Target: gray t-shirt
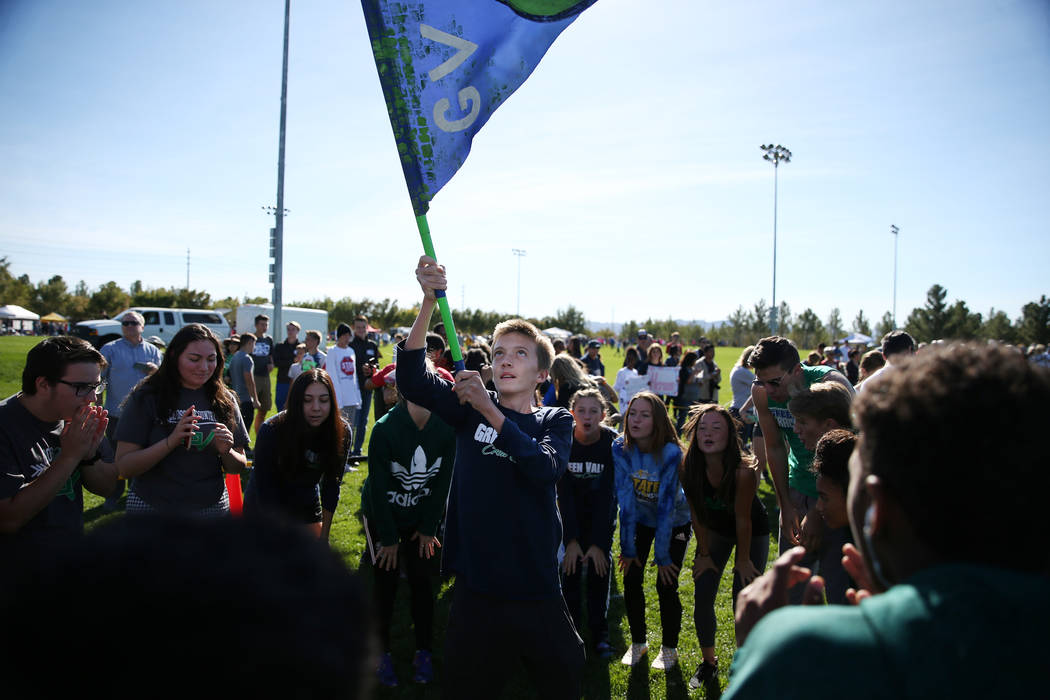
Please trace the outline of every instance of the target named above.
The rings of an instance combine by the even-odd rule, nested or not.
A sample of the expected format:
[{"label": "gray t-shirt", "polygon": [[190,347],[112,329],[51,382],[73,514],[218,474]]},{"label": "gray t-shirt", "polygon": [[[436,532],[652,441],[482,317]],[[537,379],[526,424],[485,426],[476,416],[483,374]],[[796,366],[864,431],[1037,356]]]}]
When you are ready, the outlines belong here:
[{"label": "gray t-shirt", "polygon": [[[118,425],[116,438],[118,442],[127,442],[146,447],[162,441],[168,436],[189,407],[194,406],[198,417],[198,429],[188,450],[180,445],[145,473],[132,479],[132,488],[140,498],[157,510],[169,512],[193,512],[213,505],[221,499],[225,487],[220,457],[212,443],[217,419],[203,389],[181,389],[175,408],[166,416],[159,416],[154,393],[147,388],[139,388],[128,400]],[[250,440],[239,411],[234,410],[231,418],[237,422],[233,428],[234,447],[246,447]]]},{"label": "gray t-shirt", "polygon": [[237,351],[231,360],[229,371],[232,388],[241,402],[251,401],[252,397],[244,376],[245,372],[252,372],[254,363],[252,356],[243,351]]}]

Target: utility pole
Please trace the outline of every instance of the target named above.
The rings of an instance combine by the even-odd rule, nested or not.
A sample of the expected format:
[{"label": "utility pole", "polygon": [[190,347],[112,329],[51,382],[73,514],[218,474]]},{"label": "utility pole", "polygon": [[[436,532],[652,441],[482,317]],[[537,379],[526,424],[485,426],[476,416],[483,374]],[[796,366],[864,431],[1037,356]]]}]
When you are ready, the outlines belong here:
[{"label": "utility pole", "polygon": [[893,288],[893,320],[894,328],[897,328],[896,311],[897,289],[897,273],[899,228],[895,225],[891,225],[890,228],[891,233],[894,237],[894,265]]},{"label": "utility pole", "polygon": [[273,285],[272,299],[274,310],[271,329],[278,338],[283,329],[281,320],[283,291],[283,219],[286,212],[284,205],[284,165],[286,121],[288,59],[290,10],[290,0],[285,0],[283,44],[282,79],[280,108],[279,144],[278,167],[277,196],[276,207],[266,207],[275,217],[275,226],[271,231],[271,245],[270,255],[273,260],[270,266],[270,281]]},{"label": "utility pole", "polygon": [[190,288],[190,250],[191,249],[187,248],[186,261],[186,284],[185,288],[188,292]]},{"label": "utility pole", "polygon": [[773,239],[773,280],[772,303],[770,311],[770,323],[771,333],[775,335],[777,331],[776,271],[777,251],[777,189],[778,185],[777,180],[778,167],[780,162],[789,163],[792,155],[790,150],[778,144],[775,146],[771,144],[759,146],[764,152],[763,159],[774,164],[774,216]]},{"label": "utility pole", "polygon": [[521,258],[528,253],[522,249],[512,248],[512,252],[518,259],[517,297],[517,309],[516,314],[519,318],[521,314],[520,310],[521,288]]}]

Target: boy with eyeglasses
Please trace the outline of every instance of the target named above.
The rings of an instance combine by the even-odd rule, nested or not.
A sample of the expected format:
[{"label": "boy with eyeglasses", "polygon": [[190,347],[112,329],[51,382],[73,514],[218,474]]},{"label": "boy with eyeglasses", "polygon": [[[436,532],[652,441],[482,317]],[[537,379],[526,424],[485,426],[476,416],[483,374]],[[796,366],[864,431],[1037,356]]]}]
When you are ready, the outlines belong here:
[{"label": "boy with eyeglasses", "polygon": [[[100,376],[106,365],[105,358],[86,341],[68,336],[56,336],[44,340],[29,351],[22,377],[22,391],[0,402],[0,556],[11,554],[17,548],[39,551],[83,532],[83,485],[98,495],[108,496],[118,481],[108,445],[103,439],[108,422],[107,411],[93,404],[107,386]],[[101,448],[110,456],[102,462]]]},{"label": "boy with eyeglasses", "polygon": [[[833,381],[843,385],[851,397],[856,393],[845,376],[835,369],[824,365],[802,366],[797,348],[787,338],[772,336],[760,340],[751,355],[749,362],[757,377],[752,387],[752,399],[765,445],[770,472],[776,492],[780,513],[779,547],[781,552],[801,543],[805,529],[821,526],[820,518],[807,519],[807,514],[817,501],[815,477],[810,471],[813,455],[795,431],[795,419],[788,408],[788,400],[819,382]],[[760,435],[756,429],[755,439]]]}]

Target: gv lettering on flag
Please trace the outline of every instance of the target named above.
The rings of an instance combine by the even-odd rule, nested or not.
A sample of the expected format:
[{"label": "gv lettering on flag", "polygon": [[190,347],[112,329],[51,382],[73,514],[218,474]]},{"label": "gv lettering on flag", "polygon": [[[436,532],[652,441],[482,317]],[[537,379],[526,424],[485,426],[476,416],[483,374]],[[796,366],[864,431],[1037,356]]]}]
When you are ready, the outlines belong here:
[{"label": "gv lettering on flag", "polygon": [[362,0],[367,27],[403,170],[416,216],[425,214],[434,195],[450,180],[468,156],[473,138],[497,108],[526,80],[558,35],[594,0]]}]

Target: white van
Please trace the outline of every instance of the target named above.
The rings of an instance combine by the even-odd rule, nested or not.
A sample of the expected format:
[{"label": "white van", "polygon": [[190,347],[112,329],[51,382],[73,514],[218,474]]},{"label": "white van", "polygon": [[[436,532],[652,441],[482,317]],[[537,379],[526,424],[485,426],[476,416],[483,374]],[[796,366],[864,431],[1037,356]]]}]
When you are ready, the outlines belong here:
[{"label": "white van", "polygon": [[272,304],[242,304],[237,307],[235,327],[238,333],[249,332],[254,332],[255,327],[254,320],[257,315],[262,314],[270,317],[271,323],[268,333],[277,342],[283,341],[287,335],[284,328],[289,321],[296,321],[302,326],[299,336],[300,342],[304,341],[306,331],[313,330],[319,331],[322,336],[322,345],[327,337],[328,327],[328,314],[325,310],[288,306],[282,306],[281,321],[282,328],[276,328],[273,324],[274,310]]},{"label": "white van", "polygon": [[128,311],[136,311],[146,319],[142,337],[158,336],[165,344],[170,343],[171,339],[182,327],[191,323],[200,323],[210,328],[221,339],[230,336],[230,325],[219,311],[200,309],[178,309],[151,307],[132,307],[119,313],[112,319],[93,320],[80,322],[73,327],[72,334],[82,338],[99,347],[122,336],[120,319]]}]

